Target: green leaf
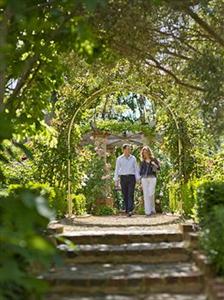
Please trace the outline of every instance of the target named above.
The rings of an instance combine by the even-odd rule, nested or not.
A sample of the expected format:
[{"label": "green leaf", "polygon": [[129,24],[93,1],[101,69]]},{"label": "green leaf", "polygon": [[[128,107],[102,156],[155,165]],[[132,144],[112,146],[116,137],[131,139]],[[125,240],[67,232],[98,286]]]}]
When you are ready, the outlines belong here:
[{"label": "green leaf", "polygon": [[14,145],[22,150],[29,159],[33,159],[33,155],[32,153],[24,144],[16,142],[13,142]]},{"label": "green leaf", "polygon": [[152,0],[153,4],[158,5],[160,5],[162,1],[160,0]]},{"label": "green leaf", "polygon": [[10,147],[6,147],[5,151],[6,149],[6,151],[12,159],[15,159],[16,158],[16,154],[14,153]]},{"label": "green leaf", "polygon": [[9,161],[4,155],[0,153],[0,161],[2,161],[4,163],[9,163]]},{"label": "green leaf", "polygon": [[85,5],[89,11],[94,11],[96,9],[97,5],[105,5],[106,3],[106,1],[104,0],[85,0],[84,3],[85,1]]},{"label": "green leaf", "polygon": [[46,201],[43,197],[39,196],[40,197],[35,198],[35,201],[38,213],[43,216],[49,219],[53,219],[54,218],[54,214],[52,210],[48,207]]},{"label": "green leaf", "polygon": [[0,141],[4,139],[10,139],[12,136],[13,130],[13,126],[9,115],[5,113],[0,113]]}]

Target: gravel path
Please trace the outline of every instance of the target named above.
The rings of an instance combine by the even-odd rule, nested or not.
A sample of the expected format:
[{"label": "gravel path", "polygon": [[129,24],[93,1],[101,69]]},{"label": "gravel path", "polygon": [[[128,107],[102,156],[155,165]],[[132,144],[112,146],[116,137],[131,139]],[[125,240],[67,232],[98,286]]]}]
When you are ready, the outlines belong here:
[{"label": "gravel path", "polygon": [[140,215],[135,215],[131,217],[128,217],[124,215],[114,216],[88,216],[78,217],[76,216],[70,219],[64,219],[59,222],[64,226],[64,232],[78,232],[89,231],[93,232],[98,230],[106,232],[120,231],[125,232],[134,232],[138,233],[147,232],[156,232],[160,231],[169,233],[170,232],[179,232],[179,225],[183,220],[180,216],[176,215],[157,214],[151,217],[148,217]]}]

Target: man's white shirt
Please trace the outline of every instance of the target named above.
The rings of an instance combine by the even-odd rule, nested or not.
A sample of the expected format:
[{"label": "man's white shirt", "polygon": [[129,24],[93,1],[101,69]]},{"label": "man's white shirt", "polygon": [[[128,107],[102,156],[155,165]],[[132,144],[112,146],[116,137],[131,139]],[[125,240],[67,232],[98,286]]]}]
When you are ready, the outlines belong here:
[{"label": "man's white shirt", "polygon": [[127,156],[123,155],[119,156],[116,161],[116,167],[115,169],[114,180],[118,182],[119,176],[124,175],[135,175],[136,180],[140,180],[139,169],[135,156],[131,155]]}]

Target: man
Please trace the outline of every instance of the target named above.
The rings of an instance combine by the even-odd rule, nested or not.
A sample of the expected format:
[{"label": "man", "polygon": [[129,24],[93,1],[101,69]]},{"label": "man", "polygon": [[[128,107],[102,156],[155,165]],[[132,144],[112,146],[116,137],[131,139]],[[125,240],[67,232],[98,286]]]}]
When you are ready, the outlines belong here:
[{"label": "man", "polygon": [[122,148],[123,148],[123,155],[119,156],[116,161],[115,176],[114,174],[115,185],[118,186],[119,182],[119,178],[120,176],[120,180],[121,188],[125,205],[125,210],[128,216],[131,217],[133,213],[134,205],[134,193],[136,181],[140,180],[139,170],[135,156],[131,155],[131,150],[130,145],[126,144],[124,144]]}]

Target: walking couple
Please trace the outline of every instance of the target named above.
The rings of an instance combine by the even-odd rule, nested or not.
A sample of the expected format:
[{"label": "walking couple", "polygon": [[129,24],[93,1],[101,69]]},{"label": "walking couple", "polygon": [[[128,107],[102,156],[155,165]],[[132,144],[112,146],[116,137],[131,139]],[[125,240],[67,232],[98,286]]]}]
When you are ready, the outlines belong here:
[{"label": "walking couple", "polygon": [[127,144],[123,144],[123,154],[117,158],[114,178],[116,187],[120,186],[119,185],[119,178],[125,206],[125,210],[128,216],[132,216],[134,208],[134,194],[136,182],[141,182],[143,191],[144,201],[145,215],[149,216],[156,213],[155,208],[155,192],[157,171],[160,169],[160,164],[158,160],[154,158],[151,150],[148,146],[144,146],[141,151],[141,162],[139,167],[135,158],[131,153],[131,147]]}]

